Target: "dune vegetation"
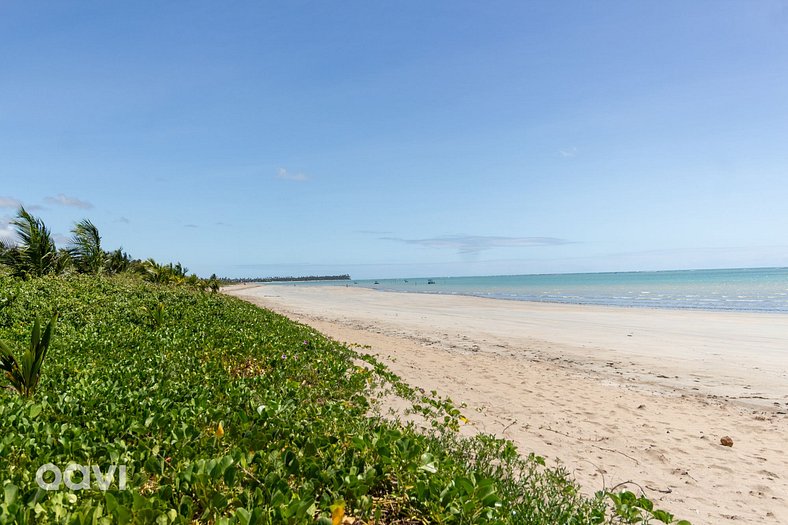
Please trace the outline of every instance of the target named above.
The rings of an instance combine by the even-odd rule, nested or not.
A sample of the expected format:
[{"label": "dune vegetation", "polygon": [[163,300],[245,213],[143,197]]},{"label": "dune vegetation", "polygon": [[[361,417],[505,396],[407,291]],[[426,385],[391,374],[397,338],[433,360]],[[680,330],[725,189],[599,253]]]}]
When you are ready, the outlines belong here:
[{"label": "dune vegetation", "polygon": [[[411,388],[361,349],[341,344],[284,317],[219,293],[215,280],[188,276],[183,266],[135,260],[120,251],[104,252],[96,227],[86,220],[75,225],[71,247],[57,250],[44,223],[21,209],[15,222],[19,239],[2,247],[0,286],[0,419],[0,523],[71,524],[147,523],[298,524],[505,524],[681,523],[646,499],[628,491],[604,491],[585,497],[561,466],[546,465],[543,458],[519,452],[512,443],[487,435],[461,437],[457,429],[467,421],[453,401]],[[422,423],[418,426],[387,413],[387,399],[401,398]],[[70,464],[81,466],[67,484],[39,471],[46,464],[65,472]]]}]

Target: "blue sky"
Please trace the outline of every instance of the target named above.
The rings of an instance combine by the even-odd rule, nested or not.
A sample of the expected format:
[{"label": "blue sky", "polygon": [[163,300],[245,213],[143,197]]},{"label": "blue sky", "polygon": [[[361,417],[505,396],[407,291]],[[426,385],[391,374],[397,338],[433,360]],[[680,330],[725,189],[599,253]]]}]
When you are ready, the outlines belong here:
[{"label": "blue sky", "polygon": [[107,250],[121,246],[135,257],[181,262],[202,275],[257,276],[348,272],[355,278],[635,270],[788,265],[788,5],[779,1],[525,2],[449,2],[0,2],[0,236],[19,202],[31,207],[64,241],[73,222],[87,216],[100,227]]}]

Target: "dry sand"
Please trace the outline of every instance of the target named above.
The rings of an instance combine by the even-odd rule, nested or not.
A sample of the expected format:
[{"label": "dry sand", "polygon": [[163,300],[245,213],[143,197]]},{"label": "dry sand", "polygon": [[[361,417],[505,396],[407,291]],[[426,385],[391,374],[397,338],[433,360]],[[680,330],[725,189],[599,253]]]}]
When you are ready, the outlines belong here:
[{"label": "dry sand", "polygon": [[[531,303],[456,296],[380,292],[358,288],[273,285],[229,288],[225,291],[309,325],[339,341],[372,346],[371,351],[411,385],[438,392],[468,406],[464,411],[474,429],[510,438],[526,453],[531,451],[562,462],[587,493],[628,481],[636,483],[660,506],[695,524],[744,523],[788,523],[788,315],[637,309]],[[720,445],[722,436],[732,437],[733,448]]]}]

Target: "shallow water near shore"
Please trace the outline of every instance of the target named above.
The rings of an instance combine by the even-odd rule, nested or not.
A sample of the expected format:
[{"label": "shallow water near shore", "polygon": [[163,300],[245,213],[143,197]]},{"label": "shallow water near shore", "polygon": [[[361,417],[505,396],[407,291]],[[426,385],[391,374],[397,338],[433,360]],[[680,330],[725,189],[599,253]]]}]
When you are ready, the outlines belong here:
[{"label": "shallow water near shore", "polygon": [[364,287],[389,291],[477,296],[498,299],[612,306],[764,312],[788,312],[788,268],[755,268],[747,269],[686,270],[674,271],[558,274],[454,277],[420,277],[404,279],[377,279],[304,283],[297,283],[298,286],[329,285]]}]

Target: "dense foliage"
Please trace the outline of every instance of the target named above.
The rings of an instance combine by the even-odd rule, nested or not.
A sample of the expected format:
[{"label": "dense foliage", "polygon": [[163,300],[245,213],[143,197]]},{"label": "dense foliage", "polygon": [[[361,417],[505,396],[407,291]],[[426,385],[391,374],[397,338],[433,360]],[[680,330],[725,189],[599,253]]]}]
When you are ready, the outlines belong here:
[{"label": "dense foliage", "polygon": [[[240,524],[353,523],[403,524],[420,523],[597,523],[610,520],[606,495],[586,500],[562,471],[544,467],[541,457],[522,458],[511,443],[484,436],[470,440],[458,438],[454,430],[462,418],[450,401],[423,395],[398,380],[383,365],[288,319],[235,299],[182,286],[153,285],[135,277],[70,276],[23,280],[0,276],[0,337],[17,349],[27,344],[35,319],[59,312],[59,319],[37,391],[30,400],[0,387],[0,523],[235,523]],[[118,476],[105,492],[92,481],[90,489],[45,491],[35,481],[37,469],[48,462],[64,469],[71,462],[108,471],[112,465],[126,465],[126,487],[119,486]],[[376,396],[387,388],[411,400],[434,429],[430,434],[373,415]],[[621,496],[615,505],[636,513],[649,502]]]},{"label": "dense foliage", "polygon": [[19,241],[18,245],[4,244],[0,245],[0,260],[10,271],[12,275],[23,278],[38,277],[49,274],[58,273],[63,269],[65,258],[57,250],[50,231],[41,219],[33,216],[23,208],[20,208],[15,219],[11,222]]},{"label": "dense foliage", "polygon": [[99,230],[88,218],[76,223],[71,231],[72,237],[67,248],[57,248],[49,229],[41,219],[30,214],[24,207],[20,207],[11,223],[15,234],[13,239],[0,239],[0,276],[4,273],[19,278],[28,279],[51,275],[87,274],[92,275],[113,275],[123,273],[135,273],[150,282],[161,284],[184,284],[203,290],[219,291],[220,282],[214,274],[208,279],[201,279],[195,274],[187,275],[188,269],[178,263],[160,264],[151,258],[144,261],[132,258],[120,248],[113,251],[104,251]]}]

